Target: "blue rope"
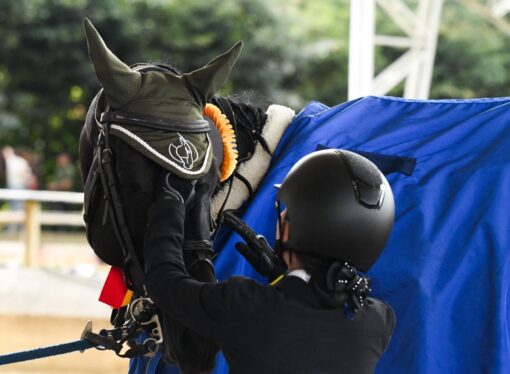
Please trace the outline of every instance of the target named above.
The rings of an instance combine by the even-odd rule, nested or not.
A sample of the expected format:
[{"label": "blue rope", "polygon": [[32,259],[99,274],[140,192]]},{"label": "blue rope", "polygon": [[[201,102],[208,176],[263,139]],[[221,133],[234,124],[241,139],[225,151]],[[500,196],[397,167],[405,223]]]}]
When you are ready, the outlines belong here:
[{"label": "blue rope", "polygon": [[83,351],[87,349],[95,347],[95,345],[86,340],[82,339],[77,341],[30,350],[13,353],[4,355],[0,355],[0,366],[13,363],[59,355],[77,351]]}]

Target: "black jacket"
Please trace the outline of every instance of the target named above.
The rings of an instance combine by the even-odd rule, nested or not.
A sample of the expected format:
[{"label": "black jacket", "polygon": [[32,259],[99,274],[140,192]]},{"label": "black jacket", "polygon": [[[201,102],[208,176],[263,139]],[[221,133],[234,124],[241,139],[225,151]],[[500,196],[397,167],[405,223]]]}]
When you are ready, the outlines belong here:
[{"label": "black jacket", "polygon": [[320,305],[316,294],[310,285],[299,278],[288,276],[275,286],[265,286],[246,278],[234,277],[225,282],[214,284],[198,282],[189,277],[185,269],[181,251],[183,236],[184,207],[175,200],[164,200],[150,207],[145,252],[148,291],[153,300],[166,312],[192,329],[209,337],[219,344],[229,364],[231,373],[293,373],[372,373],[378,360],[388,345],[395,323],[395,317],[390,307],[378,300],[369,298],[364,308],[358,312],[353,320],[348,319],[342,310],[324,308]]}]

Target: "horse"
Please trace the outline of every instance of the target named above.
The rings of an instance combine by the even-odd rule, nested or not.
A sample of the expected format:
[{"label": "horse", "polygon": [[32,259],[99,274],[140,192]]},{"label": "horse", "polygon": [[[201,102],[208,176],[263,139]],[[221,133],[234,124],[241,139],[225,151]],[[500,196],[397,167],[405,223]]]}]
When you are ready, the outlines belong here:
[{"label": "horse", "polygon": [[[217,282],[211,260],[213,255],[211,238],[224,208],[238,208],[255,189],[268,165],[272,152],[294,113],[277,107],[267,114],[260,108],[214,95],[228,75],[241,49],[239,43],[198,70],[183,74],[167,65],[139,64],[129,67],[110,51],[90,21],[85,18],[84,25],[91,60],[102,89],[91,102],[80,137],[79,157],[85,193],[84,217],[87,229],[87,239],[98,257],[106,263],[123,268],[128,284],[143,281],[143,274],[136,280],[136,272],[143,268],[143,242],[145,234],[147,209],[158,193],[155,187],[163,174],[171,173],[174,182],[189,180],[207,191],[200,201],[194,201],[186,207],[184,257],[188,273],[196,279],[205,282]],[[163,320],[164,354],[166,361],[177,363],[185,374],[212,371],[215,356],[219,349],[214,343],[186,328],[163,313],[159,313]],[[109,164],[112,179],[105,181],[103,166]],[[275,117],[276,126],[266,126],[269,117]],[[111,196],[110,184],[114,184],[118,197]],[[125,240],[131,243],[133,253],[127,252]],[[133,287],[138,294],[143,292],[141,287]],[[244,175],[239,172],[244,164]],[[119,219],[124,222],[119,230]],[[258,171],[250,174],[249,169]],[[127,267],[127,257],[131,257]]]}]

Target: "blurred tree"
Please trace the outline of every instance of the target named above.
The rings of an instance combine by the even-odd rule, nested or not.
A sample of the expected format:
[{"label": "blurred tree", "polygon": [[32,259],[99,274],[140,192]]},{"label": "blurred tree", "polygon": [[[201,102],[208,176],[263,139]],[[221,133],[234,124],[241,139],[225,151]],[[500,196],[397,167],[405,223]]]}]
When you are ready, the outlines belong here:
[{"label": "blurred tree", "polygon": [[[99,88],[89,64],[81,24],[84,15],[96,16],[98,27],[106,29],[106,25],[120,29],[131,13],[128,6],[116,1],[70,1],[20,0],[22,1],[3,1],[0,23],[0,86],[3,98],[0,102],[0,137],[3,143],[8,143],[20,146],[30,147],[32,151],[43,156],[44,161],[41,166],[42,182],[40,186],[44,189],[47,176],[53,174],[55,154],[65,150],[72,152],[75,161],[78,149],[78,139],[87,106],[91,96]],[[123,32],[108,34],[110,43],[121,56],[127,54]]]},{"label": "blurred tree", "polygon": [[307,1],[301,0],[294,2],[294,9],[287,9],[289,13],[293,11],[293,27],[289,30],[300,43],[294,46],[302,56],[302,60],[293,76],[286,80],[285,85],[286,90],[293,93],[296,107],[302,106],[306,101],[317,100],[331,106],[346,100],[347,93],[349,10],[349,0],[332,1],[328,0]]},{"label": "blurred tree", "polygon": [[[54,156],[65,149],[76,159],[78,151],[78,138],[89,102],[99,87],[88,59],[81,19],[86,16],[92,19],[110,47],[120,58],[130,64],[137,62],[167,62],[184,71],[198,68],[242,38],[246,45],[230,80],[222,90],[222,94],[252,91],[263,100],[289,105],[298,110],[309,100],[318,100],[332,106],[346,99],[348,58],[349,0],[277,0],[166,0],[0,0],[0,145],[8,143],[29,148],[41,158],[42,188],[54,168]],[[445,1],[431,94],[433,98],[494,96],[505,95],[509,81],[510,47],[508,38],[491,24],[456,1]],[[397,57],[402,50],[376,48],[376,69],[380,68]],[[386,18],[377,19],[378,30],[392,34],[399,33]],[[402,95],[400,86],[390,94]],[[417,0],[407,0],[413,8]]]},{"label": "blurred tree", "polygon": [[510,77],[507,73],[510,67],[510,42],[509,38],[479,14],[475,13],[460,2],[447,2],[444,8],[438,46],[431,92],[431,98],[466,98],[507,96]]},{"label": "blurred tree", "polygon": [[239,39],[245,42],[243,51],[229,81],[223,89],[222,93],[254,90],[259,95],[275,100],[280,100],[281,81],[293,71],[300,58],[295,43],[286,32],[289,18],[276,11],[269,0],[212,0],[205,2],[201,0],[188,0],[186,1],[171,1],[164,3],[149,1],[135,2],[137,17],[142,21],[138,23],[138,41],[144,51],[144,57],[157,61],[162,61],[170,63],[182,71],[189,71],[200,67],[221,52],[226,51]]},{"label": "blurred tree", "polygon": [[295,51],[285,32],[285,20],[272,10],[269,1],[230,0],[205,2],[196,0],[180,1],[78,0],[22,0],[15,2],[5,0],[0,17],[0,142],[29,147],[42,156],[42,188],[54,169],[54,156],[64,150],[70,151],[76,160],[78,150],[78,139],[89,102],[99,87],[88,59],[82,28],[82,17],[91,18],[111,49],[122,59],[130,64],[143,61],[156,62],[170,62],[183,70],[195,69],[242,38],[247,43],[238,68],[223,93],[247,90],[252,90],[262,95],[278,99],[278,89],[287,72],[281,68],[285,63],[292,65],[296,59],[291,54]]}]

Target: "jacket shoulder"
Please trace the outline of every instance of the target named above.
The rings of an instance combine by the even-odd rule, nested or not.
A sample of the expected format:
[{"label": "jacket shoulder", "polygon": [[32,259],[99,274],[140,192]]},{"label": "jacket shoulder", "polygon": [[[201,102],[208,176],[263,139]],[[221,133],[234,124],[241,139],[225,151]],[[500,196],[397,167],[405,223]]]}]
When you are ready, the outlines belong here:
[{"label": "jacket shoulder", "polygon": [[384,326],[384,334],[387,336],[391,336],[395,327],[396,323],[396,317],[394,312],[390,305],[383,301],[375,298],[369,297],[366,301],[362,314],[365,318],[369,324],[376,326]]}]

